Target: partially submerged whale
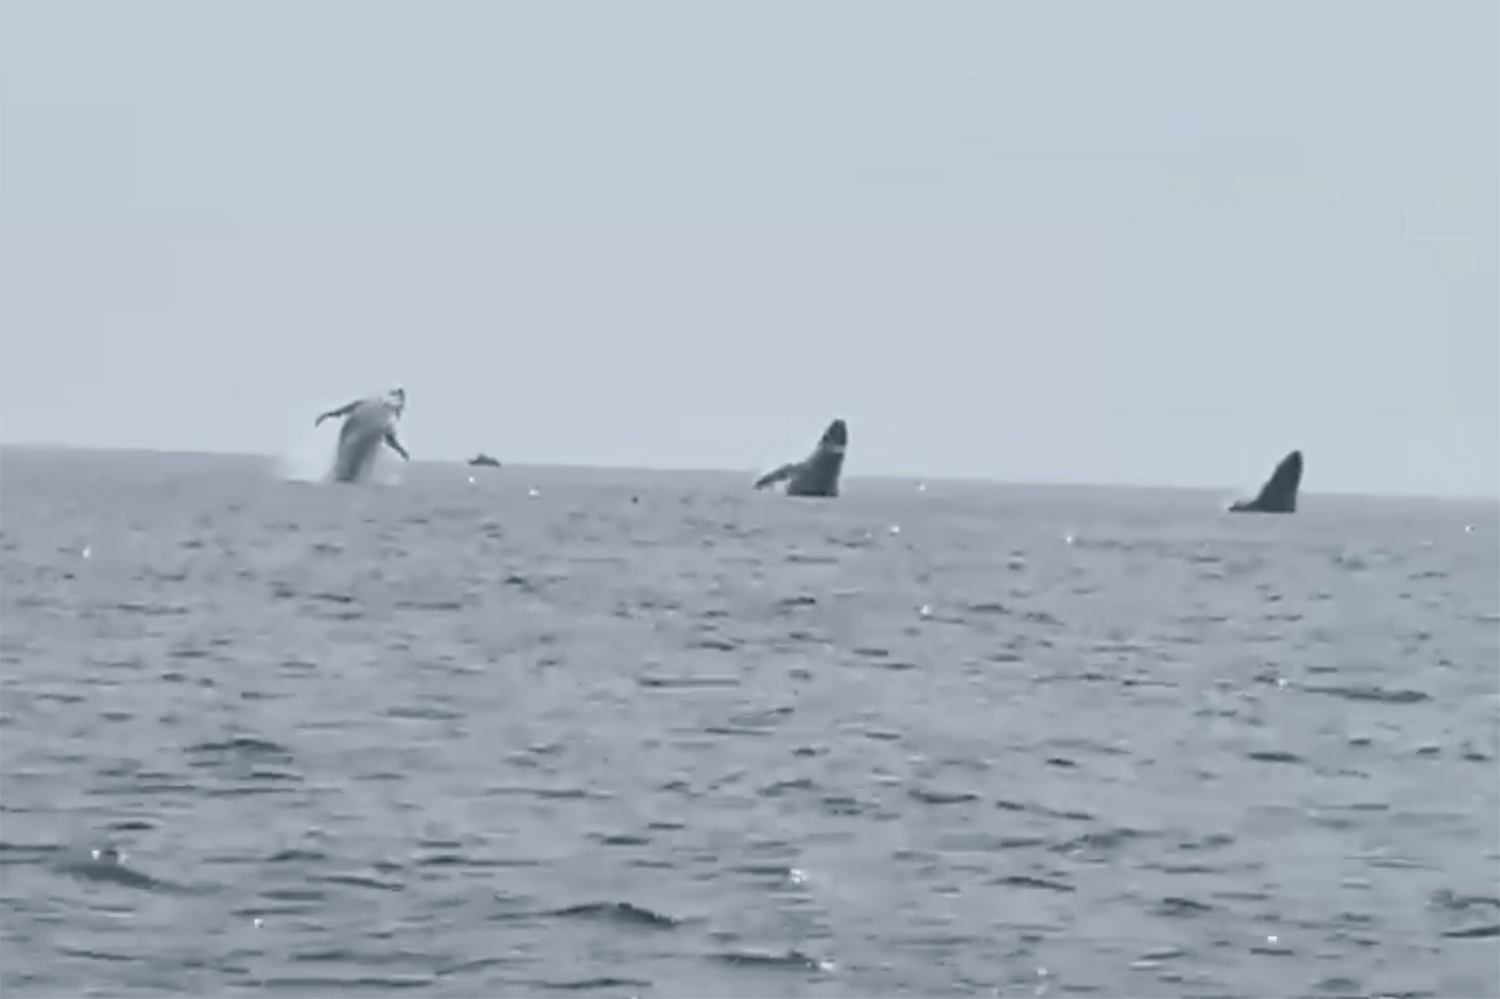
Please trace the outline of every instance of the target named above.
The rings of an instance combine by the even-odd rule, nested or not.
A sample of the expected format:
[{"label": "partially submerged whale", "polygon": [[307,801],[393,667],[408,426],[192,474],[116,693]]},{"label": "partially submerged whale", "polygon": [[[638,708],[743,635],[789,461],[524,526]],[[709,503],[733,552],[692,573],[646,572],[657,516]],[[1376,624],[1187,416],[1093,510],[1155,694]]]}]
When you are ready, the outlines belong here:
[{"label": "partially submerged whale", "polygon": [[760,489],[786,480],[786,495],[810,497],[836,497],[839,493],[839,483],[848,442],[848,431],[844,419],[835,419],[829,424],[811,455],[802,461],[783,465],[761,476],[754,484],[754,488]]},{"label": "partially submerged whale", "polygon": [[330,418],[343,418],[333,472],[334,481],[357,482],[366,479],[373,468],[378,447],[383,442],[407,461],[410,456],[396,437],[395,426],[405,407],[405,391],[398,387],[386,395],[363,398],[318,415],[315,426]]},{"label": "partially submerged whale", "polygon": [[1237,501],[1228,508],[1231,512],[1295,513],[1303,470],[1303,457],[1300,450],[1294,450],[1279,463],[1256,497],[1249,501]]}]

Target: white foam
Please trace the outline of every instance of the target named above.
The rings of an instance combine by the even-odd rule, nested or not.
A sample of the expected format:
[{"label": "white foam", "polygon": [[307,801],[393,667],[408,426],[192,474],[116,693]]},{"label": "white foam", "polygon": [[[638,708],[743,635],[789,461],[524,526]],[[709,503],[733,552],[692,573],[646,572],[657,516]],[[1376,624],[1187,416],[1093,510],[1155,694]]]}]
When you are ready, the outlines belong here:
[{"label": "white foam", "polygon": [[278,456],[274,464],[274,474],[284,481],[319,482],[329,480],[336,451],[337,433],[324,426],[309,429],[300,440]]},{"label": "white foam", "polygon": [[[340,421],[333,420],[316,427],[308,428],[297,442],[276,458],[273,464],[274,473],[280,480],[316,483],[332,482],[337,453]],[[399,485],[404,477],[405,462],[381,443],[375,453],[367,480],[371,483],[390,486]]]}]

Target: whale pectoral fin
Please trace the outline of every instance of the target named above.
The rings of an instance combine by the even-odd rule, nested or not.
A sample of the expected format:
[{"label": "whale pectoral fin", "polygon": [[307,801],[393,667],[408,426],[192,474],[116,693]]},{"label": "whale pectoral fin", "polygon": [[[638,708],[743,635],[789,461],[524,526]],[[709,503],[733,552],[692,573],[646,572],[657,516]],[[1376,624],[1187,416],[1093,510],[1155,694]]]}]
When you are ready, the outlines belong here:
[{"label": "whale pectoral fin", "polygon": [[754,484],[754,489],[761,489],[776,483],[790,478],[801,464],[795,462],[783,465],[761,476]]},{"label": "whale pectoral fin", "polygon": [[344,417],[350,414],[359,404],[360,400],[356,400],[341,407],[326,412],[319,415],[315,421],[315,426],[319,426],[323,422],[328,419]]},{"label": "whale pectoral fin", "polygon": [[399,442],[394,431],[387,429],[384,434],[384,439],[385,443],[399,454],[405,460],[410,461],[409,454]]}]

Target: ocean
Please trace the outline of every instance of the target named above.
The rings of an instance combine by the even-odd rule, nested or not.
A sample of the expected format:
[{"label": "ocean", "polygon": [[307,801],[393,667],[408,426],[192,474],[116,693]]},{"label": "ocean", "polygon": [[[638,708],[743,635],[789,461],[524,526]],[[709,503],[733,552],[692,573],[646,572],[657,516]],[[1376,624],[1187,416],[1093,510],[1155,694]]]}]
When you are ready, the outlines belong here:
[{"label": "ocean", "polygon": [[1228,516],[1213,492],[847,479],[832,503],[751,491],[747,475],[412,465],[399,485],[342,486],[280,480],[268,458],[6,449],[0,456],[0,989],[6,996],[729,996],[1500,997],[1500,509],[1495,503],[1305,495],[1298,516]]}]

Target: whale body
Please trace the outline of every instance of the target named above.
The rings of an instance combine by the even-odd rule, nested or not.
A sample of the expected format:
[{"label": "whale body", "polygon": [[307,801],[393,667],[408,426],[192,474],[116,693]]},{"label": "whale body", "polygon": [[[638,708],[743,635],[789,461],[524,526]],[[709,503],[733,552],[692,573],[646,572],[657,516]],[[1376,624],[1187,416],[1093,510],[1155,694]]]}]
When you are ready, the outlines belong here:
[{"label": "whale body", "polygon": [[754,488],[761,489],[782,481],[786,481],[785,493],[789,496],[830,498],[839,496],[839,484],[848,444],[848,430],[844,419],[835,419],[826,428],[813,452],[804,460],[783,465],[761,476],[754,484]]},{"label": "whale body", "polygon": [[315,422],[315,426],[330,418],[343,417],[331,477],[338,482],[358,482],[366,480],[372,472],[379,447],[383,442],[408,461],[409,456],[396,437],[396,424],[404,408],[405,400],[404,390],[397,388],[385,397],[378,396],[361,399],[320,415]]},{"label": "whale body", "polygon": [[1300,450],[1294,450],[1279,463],[1256,497],[1248,501],[1237,501],[1230,506],[1229,512],[1284,513],[1295,513],[1303,470],[1303,457]]}]

